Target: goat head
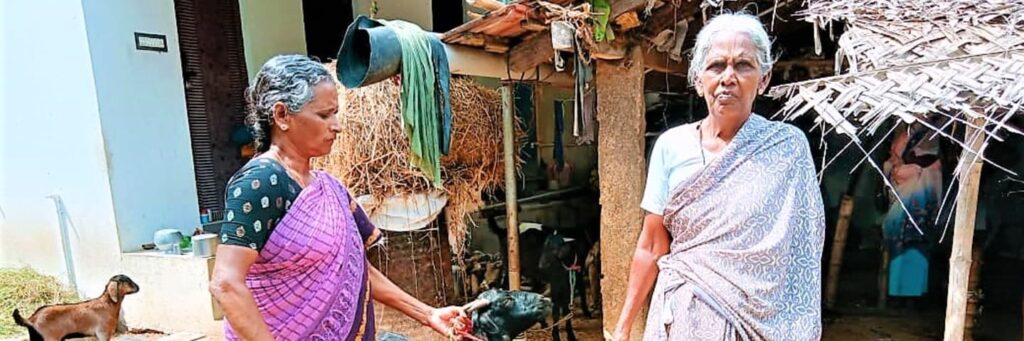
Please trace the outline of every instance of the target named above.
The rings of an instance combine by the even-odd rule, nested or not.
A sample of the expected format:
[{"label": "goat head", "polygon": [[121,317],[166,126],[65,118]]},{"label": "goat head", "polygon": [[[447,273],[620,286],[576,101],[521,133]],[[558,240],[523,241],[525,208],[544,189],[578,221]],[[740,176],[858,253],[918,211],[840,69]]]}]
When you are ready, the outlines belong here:
[{"label": "goat head", "polygon": [[481,339],[489,341],[498,341],[511,340],[536,324],[545,320],[551,312],[552,302],[548,299],[539,294],[525,291],[508,291],[497,289],[491,289],[479,295],[476,300],[465,306],[467,312],[471,313],[474,334]]}]

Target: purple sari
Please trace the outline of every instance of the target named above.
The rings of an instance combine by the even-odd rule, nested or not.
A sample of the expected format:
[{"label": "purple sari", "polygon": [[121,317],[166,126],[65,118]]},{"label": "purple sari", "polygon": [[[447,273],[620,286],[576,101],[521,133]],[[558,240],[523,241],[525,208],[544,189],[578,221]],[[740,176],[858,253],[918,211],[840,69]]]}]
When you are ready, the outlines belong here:
[{"label": "purple sari", "polygon": [[[357,206],[344,187],[334,177],[322,172],[316,172],[314,181],[301,192],[273,232],[247,275],[246,282],[274,338],[278,340],[375,340],[373,307],[370,303],[369,277],[365,249],[380,234],[370,223],[356,221]],[[239,339],[229,324],[225,322],[225,335],[228,340]]]}]

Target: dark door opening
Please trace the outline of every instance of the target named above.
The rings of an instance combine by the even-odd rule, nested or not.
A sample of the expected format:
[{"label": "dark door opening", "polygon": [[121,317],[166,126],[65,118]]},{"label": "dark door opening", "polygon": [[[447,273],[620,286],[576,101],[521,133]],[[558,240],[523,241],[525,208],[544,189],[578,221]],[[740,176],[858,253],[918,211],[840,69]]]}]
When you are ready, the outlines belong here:
[{"label": "dark door opening", "polygon": [[353,9],[351,0],[335,1],[302,0],[307,51],[308,55],[315,57],[324,62],[336,59],[346,29],[353,20]]},{"label": "dark door opening", "polygon": [[244,91],[248,84],[242,37],[239,4],[234,0],[174,0],[186,100],[199,205],[200,209],[219,213],[223,208],[224,189],[228,180],[248,158],[243,154],[244,146],[249,143],[246,138],[247,129],[244,125],[245,109]]}]

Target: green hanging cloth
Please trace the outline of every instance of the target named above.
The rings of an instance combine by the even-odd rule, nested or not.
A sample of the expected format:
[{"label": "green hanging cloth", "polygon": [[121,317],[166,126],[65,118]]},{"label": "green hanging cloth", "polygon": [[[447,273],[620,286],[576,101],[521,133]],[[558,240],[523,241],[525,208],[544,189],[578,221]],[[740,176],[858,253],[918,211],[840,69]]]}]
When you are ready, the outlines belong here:
[{"label": "green hanging cloth", "polygon": [[596,22],[593,29],[594,33],[594,38],[596,42],[611,41],[615,39],[614,32],[610,27],[609,22],[614,18],[610,18],[612,9],[609,0],[591,0],[591,4],[593,9],[593,12],[599,14],[596,18]]},{"label": "green hanging cloth", "polygon": [[403,125],[410,142],[411,164],[424,172],[431,181],[435,188],[443,188],[440,160],[441,155],[439,118],[442,114],[438,104],[435,86],[436,79],[432,60],[430,36],[414,24],[403,21],[381,21],[395,31],[401,46],[402,56],[401,84],[402,88],[401,101]]}]

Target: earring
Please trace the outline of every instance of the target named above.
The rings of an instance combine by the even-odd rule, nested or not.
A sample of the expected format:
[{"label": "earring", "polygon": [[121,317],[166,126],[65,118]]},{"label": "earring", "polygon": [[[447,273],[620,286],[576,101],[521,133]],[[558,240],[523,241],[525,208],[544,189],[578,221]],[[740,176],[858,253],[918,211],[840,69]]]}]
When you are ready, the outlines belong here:
[{"label": "earring", "polygon": [[286,131],[288,130],[288,126],[286,125],[280,125],[280,127],[282,131]]}]

